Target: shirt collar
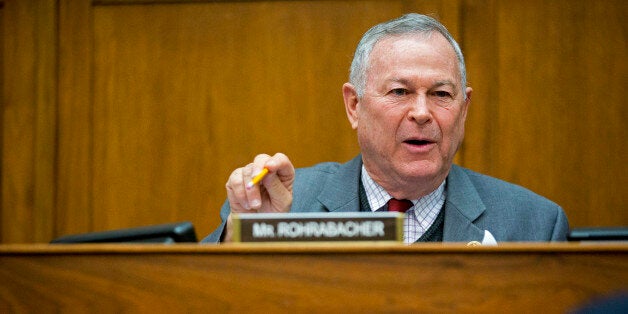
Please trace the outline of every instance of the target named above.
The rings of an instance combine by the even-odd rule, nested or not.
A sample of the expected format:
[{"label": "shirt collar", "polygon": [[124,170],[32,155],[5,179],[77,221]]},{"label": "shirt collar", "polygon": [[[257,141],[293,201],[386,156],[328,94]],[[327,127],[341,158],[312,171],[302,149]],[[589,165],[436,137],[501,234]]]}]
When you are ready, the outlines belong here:
[{"label": "shirt collar", "polygon": [[[361,177],[363,186],[371,209],[373,211],[377,211],[383,208],[392,197],[388,192],[370,177],[364,165],[362,165]],[[415,206],[419,201],[423,202],[433,199],[444,199],[445,187],[445,179],[435,191],[419,199],[410,200]]]}]

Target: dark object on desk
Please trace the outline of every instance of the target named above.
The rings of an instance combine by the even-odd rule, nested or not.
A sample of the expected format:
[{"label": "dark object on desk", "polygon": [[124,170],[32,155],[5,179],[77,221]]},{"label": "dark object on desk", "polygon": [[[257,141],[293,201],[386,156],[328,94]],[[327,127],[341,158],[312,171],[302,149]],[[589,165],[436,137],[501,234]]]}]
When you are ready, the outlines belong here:
[{"label": "dark object on desk", "polygon": [[589,227],[587,228],[576,228],[569,231],[567,238],[570,241],[628,241],[628,227]]},{"label": "dark object on desk", "polygon": [[187,222],[174,223],[115,230],[108,231],[79,234],[63,236],[53,240],[50,242],[59,244],[63,243],[67,244],[72,243],[158,243],[197,242],[196,234],[192,223]]},{"label": "dark object on desk", "polygon": [[573,311],[572,314],[623,314],[628,313],[628,291],[622,291],[617,293],[610,295],[593,299],[583,306]]}]

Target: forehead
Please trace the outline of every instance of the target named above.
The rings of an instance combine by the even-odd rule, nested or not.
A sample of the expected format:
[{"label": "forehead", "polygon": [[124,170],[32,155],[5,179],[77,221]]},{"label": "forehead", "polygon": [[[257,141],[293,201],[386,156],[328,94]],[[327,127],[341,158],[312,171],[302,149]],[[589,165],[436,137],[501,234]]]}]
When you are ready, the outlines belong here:
[{"label": "forehead", "polygon": [[443,35],[437,32],[430,33],[416,33],[400,35],[395,35],[386,37],[377,42],[370,55],[370,59],[369,72],[375,72],[370,74],[374,74],[383,72],[408,71],[437,71],[443,74],[447,74],[455,78],[459,78],[458,64],[456,55],[452,46]]}]

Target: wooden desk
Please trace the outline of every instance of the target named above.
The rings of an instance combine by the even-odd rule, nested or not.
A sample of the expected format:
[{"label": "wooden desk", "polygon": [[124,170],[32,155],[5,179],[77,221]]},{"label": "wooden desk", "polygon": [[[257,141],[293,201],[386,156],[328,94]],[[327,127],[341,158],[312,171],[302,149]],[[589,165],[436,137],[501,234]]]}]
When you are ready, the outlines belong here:
[{"label": "wooden desk", "polygon": [[496,247],[469,247],[454,244],[405,246],[401,245],[209,245],[6,245],[0,246],[0,313],[23,312],[147,312],[151,313],[196,312],[210,313],[233,312],[241,313],[260,312],[312,312],[317,313],[340,312],[524,312],[563,313],[592,298],[628,288],[628,245],[526,244],[509,244]]}]

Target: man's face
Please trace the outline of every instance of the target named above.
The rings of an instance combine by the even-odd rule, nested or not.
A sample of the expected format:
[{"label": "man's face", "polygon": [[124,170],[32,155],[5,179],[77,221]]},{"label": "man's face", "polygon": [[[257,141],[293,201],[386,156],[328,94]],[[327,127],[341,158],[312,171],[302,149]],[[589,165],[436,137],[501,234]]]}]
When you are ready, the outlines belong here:
[{"label": "man's face", "polygon": [[416,34],[383,38],[375,45],[370,55],[370,66],[368,70],[364,95],[360,100],[351,84],[345,84],[343,91],[348,116],[352,126],[356,129],[365,167],[373,179],[381,185],[394,197],[415,199],[432,191],[446,178],[455,154],[464,136],[464,125],[471,89],[462,90],[458,62],[453,49],[445,38],[439,32],[430,35]]}]

